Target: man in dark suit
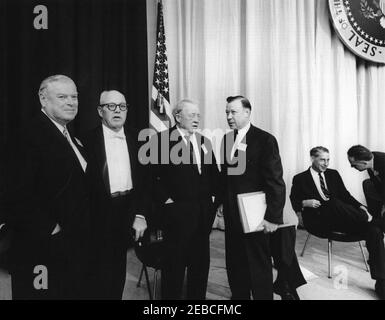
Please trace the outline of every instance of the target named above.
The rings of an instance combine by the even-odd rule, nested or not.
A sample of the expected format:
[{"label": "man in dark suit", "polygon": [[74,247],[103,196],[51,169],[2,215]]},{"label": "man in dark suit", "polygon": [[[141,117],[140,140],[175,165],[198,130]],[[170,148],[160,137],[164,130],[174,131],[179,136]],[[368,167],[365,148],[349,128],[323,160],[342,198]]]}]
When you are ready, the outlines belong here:
[{"label": "man in dark suit", "polygon": [[145,217],[146,212],[142,195],[143,178],[142,169],[138,162],[137,149],[137,141],[134,134],[124,127],[127,115],[128,106],[124,95],[117,90],[102,91],[98,111],[102,124],[90,132],[84,139],[85,147],[89,156],[89,172],[92,183],[93,231],[93,239],[95,250],[93,254],[94,259],[95,285],[93,299],[122,299],[126,276],[126,265],[127,251],[133,244],[133,240],[137,240],[142,237],[147,225]]},{"label": "man in dark suit", "polygon": [[[285,202],[285,184],[282,177],[283,171],[276,139],[270,134],[250,124],[251,107],[250,103],[244,96],[227,97],[226,113],[228,124],[233,131],[225,135],[222,145],[221,154],[224,158],[222,162],[222,197],[225,222],[226,262],[228,278],[233,299],[250,299],[250,292],[254,299],[273,299],[273,281],[271,258],[273,255],[275,264],[278,269],[278,277],[274,287],[274,291],[281,295],[282,299],[299,299],[295,289],[306,282],[300,270],[295,252],[295,227],[284,228],[277,230],[279,224],[283,224],[283,209]],[[266,194],[267,207],[262,225],[264,232],[256,232],[245,234],[242,229],[237,202],[237,194],[262,191]]]},{"label": "man in dark suit", "polygon": [[337,171],[332,169],[328,169],[329,161],[329,150],[321,146],[313,148],[310,152],[312,163],[311,167],[307,170],[297,175],[293,179],[293,184],[290,197],[293,208],[297,213],[302,211],[302,215],[305,228],[311,233],[318,234],[326,234],[331,231],[338,231],[360,235],[365,239],[370,258],[369,261],[371,274],[372,278],[376,280],[376,291],[381,299],[384,299],[385,271],[385,254],[382,230],[374,223],[373,218],[364,205],[357,201],[348,191],[345,187],[341,177]]},{"label": "man in dark suit", "polygon": [[68,131],[67,124],[74,119],[78,111],[78,95],[75,83],[69,78],[63,75],[57,75],[46,78],[40,85],[39,96],[42,109],[21,132],[19,141],[12,143],[12,154],[8,164],[5,203],[7,216],[6,223],[13,231],[13,240],[10,254],[12,283],[12,299],[71,299],[86,298],[88,288],[86,282],[89,227],[89,200],[88,187],[85,171],[87,166],[86,157],[80,142]]},{"label": "man in dark suit", "polygon": [[187,268],[187,299],[205,299],[209,271],[210,255],[209,237],[215,216],[216,209],[212,197],[216,195],[217,186],[218,170],[210,141],[202,135],[196,132],[200,119],[200,112],[198,106],[195,102],[186,99],[179,102],[173,111],[177,125],[153,137],[152,141],[159,144],[159,165],[152,164],[153,200],[161,215],[160,220],[164,231],[165,247],[165,253],[162,271],[162,299],[181,299],[185,271]]},{"label": "man in dark suit", "polygon": [[352,147],[348,151],[348,159],[352,167],[359,171],[367,171],[369,175],[370,179],[365,180],[363,183],[363,188],[366,199],[368,205],[369,211],[385,233],[385,157],[385,153],[379,152],[372,152],[364,146],[357,145]]}]

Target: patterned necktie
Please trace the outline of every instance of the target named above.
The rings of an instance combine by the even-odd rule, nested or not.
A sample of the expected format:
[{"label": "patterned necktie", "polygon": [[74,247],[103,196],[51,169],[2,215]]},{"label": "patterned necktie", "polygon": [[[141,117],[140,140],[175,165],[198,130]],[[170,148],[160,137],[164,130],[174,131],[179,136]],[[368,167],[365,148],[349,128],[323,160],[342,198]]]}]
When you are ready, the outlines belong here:
[{"label": "patterned necktie", "polygon": [[189,135],[185,135],[185,138],[187,142],[187,145],[189,148],[190,164],[194,164],[197,162],[195,161],[194,160],[195,156],[193,146]]},{"label": "patterned necktie", "polygon": [[327,188],[326,188],[324,179],[323,178],[321,173],[320,172],[318,173],[320,180],[321,189],[324,194],[326,198],[330,198],[330,193]]},{"label": "patterned necktie", "polygon": [[71,146],[72,146],[72,141],[70,137],[69,133],[66,127],[64,127],[63,134]]},{"label": "patterned necktie", "polygon": [[64,127],[63,134],[67,140],[75,154],[84,172],[86,171],[87,163],[86,161],[73,142],[68,131],[66,127]]}]

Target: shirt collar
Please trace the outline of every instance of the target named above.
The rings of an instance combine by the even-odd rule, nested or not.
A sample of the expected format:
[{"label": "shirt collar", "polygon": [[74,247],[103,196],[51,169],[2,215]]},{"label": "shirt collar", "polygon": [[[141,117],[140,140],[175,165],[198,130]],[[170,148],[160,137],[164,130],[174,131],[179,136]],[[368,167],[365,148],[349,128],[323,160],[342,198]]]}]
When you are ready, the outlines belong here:
[{"label": "shirt collar", "polygon": [[66,130],[66,127],[60,124],[54,120],[50,117],[48,115],[44,109],[42,108],[41,110],[50,120],[59,130],[63,135],[65,128]]},{"label": "shirt collar", "polygon": [[238,135],[243,137],[244,136],[246,135],[251,126],[251,125],[250,121],[249,121],[246,126],[245,126],[241,129],[238,130]]},{"label": "shirt collar", "polygon": [[[310,170],[312,174],[313,175],[314,175],[318,176],[319,174],[319,172],[318,172],[311,167],[310,166]],[[324,177],[324,172],[320,172],[322,176],[323,175]]]},{"label": "shirt collar", "polygon": [[109,128],[103,124],[102,123],[103,132],[104,136],[110,138],[120,138],[124,139],[126,138],[123,127],[117,132],[114,131]]},{"label": "shirt collar", "polygon": [[[176,127],[179,133],[183,139],[186,144],[187,142],[187,141],[185,137],[185,136],[189,134],[183,132],[177,125]],[[190,140],[192,143],[195,139],[196,141],[195,133],[194,131],[194,133],[190,135]]]}]

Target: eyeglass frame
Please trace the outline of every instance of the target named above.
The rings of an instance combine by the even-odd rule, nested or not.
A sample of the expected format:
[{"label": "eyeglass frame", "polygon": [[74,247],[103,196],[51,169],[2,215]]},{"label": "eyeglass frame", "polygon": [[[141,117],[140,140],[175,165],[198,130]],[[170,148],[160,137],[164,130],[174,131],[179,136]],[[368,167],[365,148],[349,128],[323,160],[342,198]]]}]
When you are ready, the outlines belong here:
[{"label": "eyeglass frame", "polygon": [[[107,107],[108,110],[114,112],[116,111],[117,107],[119,107],[119,110],[123,112],[128,110],[129,104],[125,103],[118,103],[120,104],[112,103],[105,103],[107,104],[102,104],[98,106],[102,108],[105,107]],[[110,108],[110,106],[113,106],[113,109]],[[124,109],[121,108],[123,107]]]}]

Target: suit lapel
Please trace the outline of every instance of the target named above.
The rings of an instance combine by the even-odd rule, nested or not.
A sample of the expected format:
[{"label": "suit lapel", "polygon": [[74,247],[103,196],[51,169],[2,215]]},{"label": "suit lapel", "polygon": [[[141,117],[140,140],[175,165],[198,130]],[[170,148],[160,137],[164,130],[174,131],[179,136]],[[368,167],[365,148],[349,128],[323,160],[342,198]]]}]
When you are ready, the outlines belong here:
[{"label": "suit lapel", "polygon": [[[183,150],[181,154],[178,156],[182,156],[181,157],[186,154],[190,156],[190,151],[189,146],[187,146],[180,133],[176,126],[174,126],[170,131],[170,137],[174,137],[174,136],[177,132],[177,141],[172,141],[171,139],[169,145],[170,149],[170,153],[171,155],[171,151],[176,144],[181,143],[181,149]],[[199,175],[199,172],[197,164],[192,164],[188,166],[196,171]],[[196,140],[199,146],[199,144],[198,140],[201,136],[200,135],[196,134]],[[176,133],[174,132],[175,130],[176,132]]]},{"label": "suit lapel", "polygon": [[125,129],[126,142],[129,155],[130,163],[130,168],[132,183],[134,189],[136,185],[136,177],[137,167],[136,169],[137,161],[136,163],[137,160],[136,155],[137,157],[137,152],[130,135]]},{"label": "suit lapel", "polygon": [[[46,127],[52,134],[54,140],[63,146],[59,149],[64,152],[70,157],[73,159],[73,165],[77,167],[82,173],[84,173],[83,169],[79,161],[79,160],[74,151],[69,143],[66,138],[55,125],[46,115],[41,112],[40,118]],[[72,140],[75,144],[73,136],[69,133]]]},{"label": "suit lapel", "polygon": [[100,173],[102,177],[107,193],[109,194],[111,193],[110,189],[109,176],[107,163],[106,156],[105,142],[104,139],[103,130],[102,126],[98,126],[96,130],[95,151],[96,159]]},{"label": "suit lapel", "polygon": [[306,186],[310,188],[312,190],[312,194],[316,195],[320,197],[322,195],[320,195],[316,186],[309,168],[307,171],[306,178]]}]

